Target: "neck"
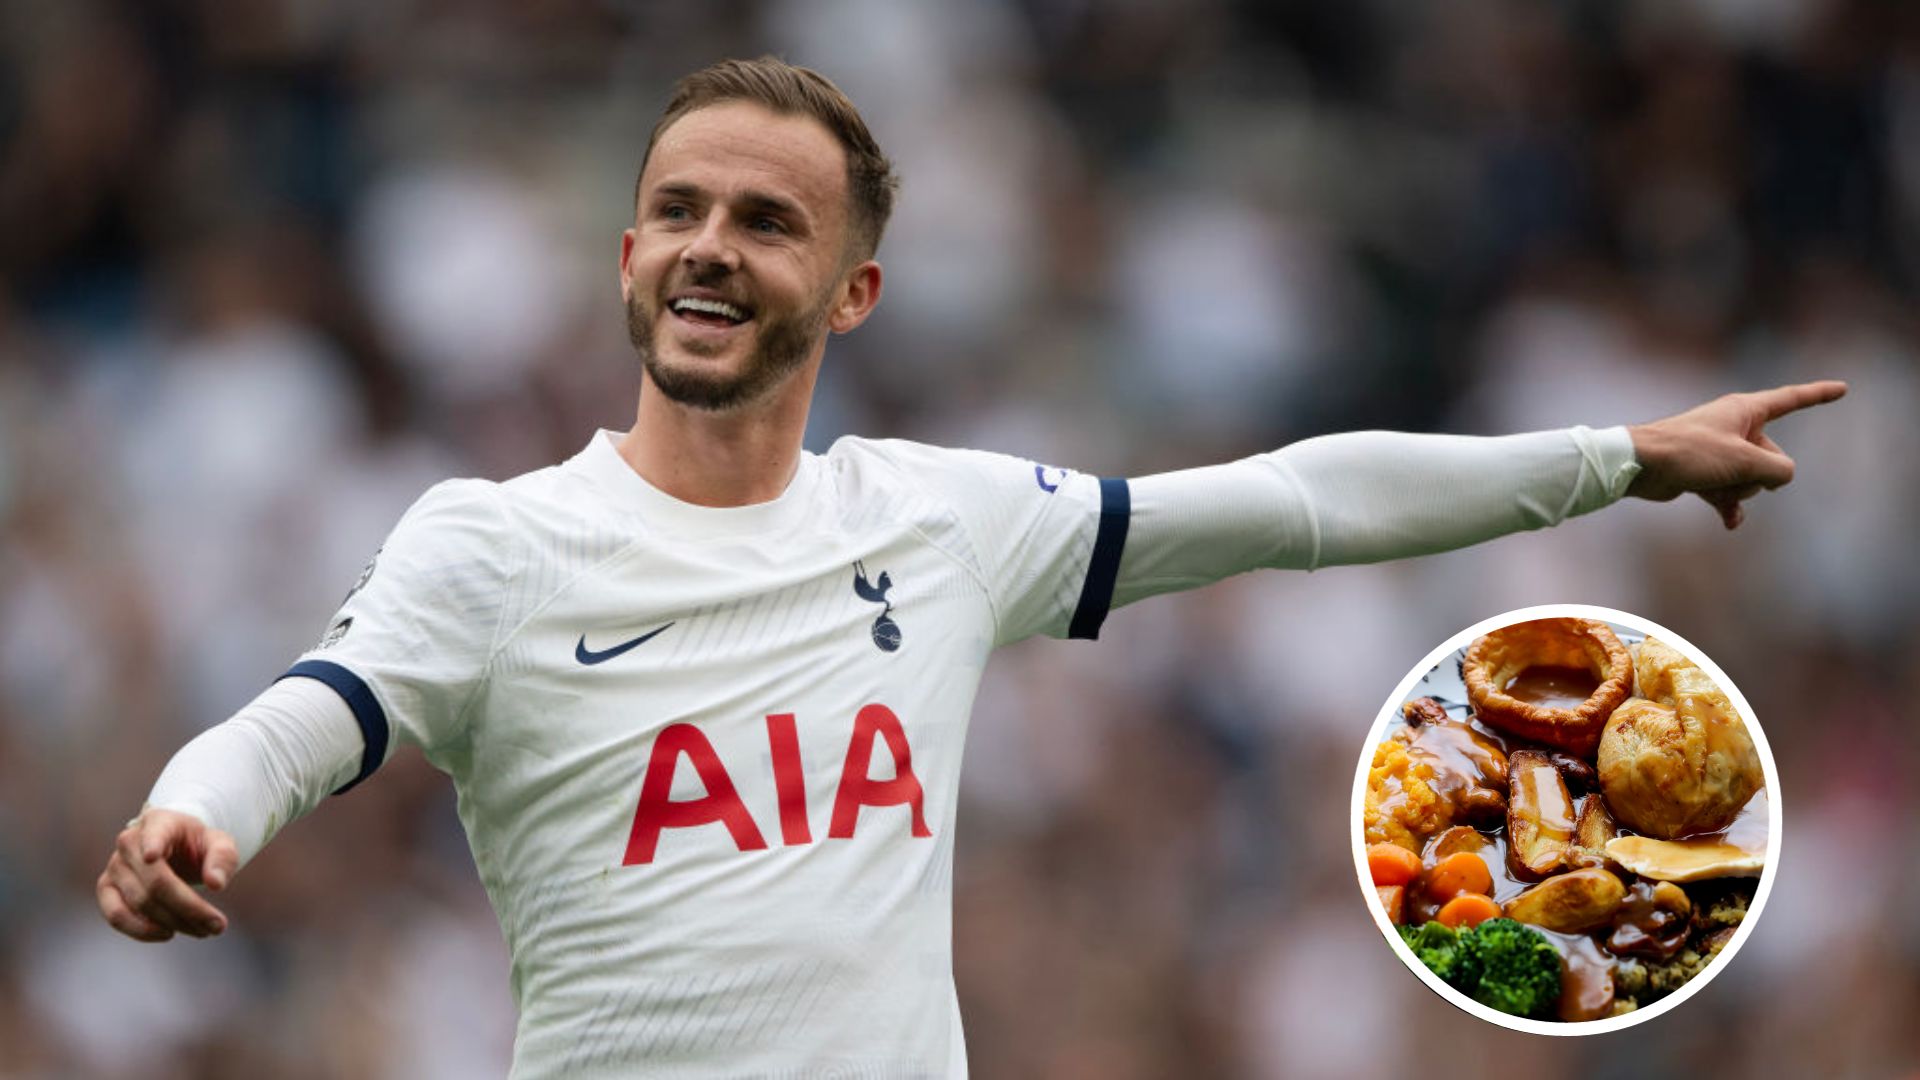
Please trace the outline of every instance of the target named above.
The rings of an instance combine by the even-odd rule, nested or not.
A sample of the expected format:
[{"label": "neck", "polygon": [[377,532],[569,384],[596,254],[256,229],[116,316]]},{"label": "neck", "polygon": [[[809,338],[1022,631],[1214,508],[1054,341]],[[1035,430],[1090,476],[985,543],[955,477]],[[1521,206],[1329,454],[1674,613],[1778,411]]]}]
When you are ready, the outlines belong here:
[{"label": "neck", "polygon": [[771,501],[783,493],[797,469],[817,364],[808,364],[765,401],[720,413],[690,408],[667,399],[644,373],[635,425],[618,443],[619,453],[638,474],[656,488],[684,502],[711,507],[743,506]]}]

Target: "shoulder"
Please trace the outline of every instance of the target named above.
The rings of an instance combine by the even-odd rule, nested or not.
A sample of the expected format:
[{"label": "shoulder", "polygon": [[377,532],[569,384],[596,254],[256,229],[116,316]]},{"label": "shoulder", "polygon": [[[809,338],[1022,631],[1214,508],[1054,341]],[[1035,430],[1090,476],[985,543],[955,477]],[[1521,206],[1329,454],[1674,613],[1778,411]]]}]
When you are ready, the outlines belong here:
[{"label": "shoulder", "polygon": [[607,531],[596,523],[606,510],[581,477],[559,464],[500,481],[469,477],[444,480],[428,489],[408,510],[395,533],[421,543],[472,548],[485,547],[518,555],[551,546],[568,536]]},{"label": "shoulder", "polygon": [[827,454],[844,517],[864,519],[876,515],[906,521],[958,552],[1011,544],[1029,526],[1058,513],[1064,503],[1079,506],[1087,501],[1086,477],[1027,459],[992,451],[934,446],[905,440],[848,438],[839,439]]},{"label": "shoulder", "polygon": [[897,485],[925,493],[956,488],[963,492],[985,486],[1022,485],[1044,488],[1046,475],[1059,472],[1025,459],[992,451],[937,446],[901,439],[871,439],[849,436],[836,440],[826,456],[837,478],[850,478]]},{"label": "shoulder", "polygon": [[451,530],[482,532],[499,532],[505,529],[505,512],[499,484],[479,478],[454,478],[441,481],[426,490],[411,506],[401,520],[401,529],[440,531]]},{"label": "shoulder", "polygon": [[605,562],[652,535],[644,520],[608,492],[581,454],[557,464],[535,470],[494,485],[503,525],[529,574],[560,588],[582,571]]},{"label": "shoulder", "polygon": [[526,473],[494,485],[502,512],[509,526],[526,536],[552,538],[604,533],[615,527],[612,521],[619,513],[585,470],[571,460]]},{"label": "shoulder", "polygon": [[423,492],[400,518],[375,556],[381,565],[404,577],[435,578],[455,566],[467,577],[504,577],[518,561],[522,545],[506,511],[499,484],[484,479],[462,478],[441,481]]},{"label": "shoulder", "polygon": [[901,439],[880,439],[849,435],[836,439],[824,456],[836,476],[864,472],[896,474],[918,457],[940,453],[940,448]]}]

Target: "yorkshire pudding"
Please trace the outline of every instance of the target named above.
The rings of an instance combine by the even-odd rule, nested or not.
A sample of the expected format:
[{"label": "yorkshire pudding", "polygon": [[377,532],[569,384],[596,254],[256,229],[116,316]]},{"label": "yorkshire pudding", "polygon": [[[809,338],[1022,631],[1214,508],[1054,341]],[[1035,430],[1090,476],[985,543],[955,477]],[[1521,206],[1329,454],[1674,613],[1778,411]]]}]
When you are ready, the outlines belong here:
[{"label": "yorkshire pudding", "polygon": [[[1475,715],[1491,727],[1587,758],[1593,756],[1608,718],[1633,690],[1634,669],[1628,650],[1604,623],[1579,618],[1549,618],[1514,624],[1486,634],[1472,643],[1465,656],[1462,674]],[[1526,700],[1509,693],[1509,686],[1532,668],[1569,669],[1589,674],[1598,684],[1583,701],[1563,706]]]},{"label": "yorkshire pudding", "polygon": [[1597,769],[1606,802],[1620,822],[1647,836],[1665,839],[1725,829],[1765,782],[1759,755],[1741,716],[1712,678],[1672,647],[1650,637],[1639,646],[1635,667],[1641,694],[1621,706],[1608,721],[1598,748]]}]

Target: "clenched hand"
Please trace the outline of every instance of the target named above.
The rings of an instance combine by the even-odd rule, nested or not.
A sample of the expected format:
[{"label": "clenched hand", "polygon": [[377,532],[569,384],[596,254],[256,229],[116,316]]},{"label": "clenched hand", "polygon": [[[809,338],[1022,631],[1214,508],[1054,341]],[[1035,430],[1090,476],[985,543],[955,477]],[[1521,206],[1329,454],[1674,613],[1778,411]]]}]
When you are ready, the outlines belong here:
[{"label": "clenched hand", "polygon": [[1777,488],[1791,481],[1795,463],[1763,430],[1766,424],[1798,410],[1839,399],[1848,391],[1845,382],[1828,380],[1726,395],[1675,416],[1628,428],[1642,469],[1629,488],[1628,494],[1662,502],[1687,492],[1697,493],[1717,510],[1729,530],[1739,525],[1744,517],[1741,502],[1763,490]]},{"label": "clenched hand", "polygon": [[114,929],[138,940],[153,942],[169,940],[177,933],[203,938],[221,933],[227,925],[226,917],[193,888],[198,884],[215,893],[225,888],[239,867],[239,853],[231,836],[188,815],[166,810],[146,810],[118,835],[114,850],[95,887],[99,910]]}]

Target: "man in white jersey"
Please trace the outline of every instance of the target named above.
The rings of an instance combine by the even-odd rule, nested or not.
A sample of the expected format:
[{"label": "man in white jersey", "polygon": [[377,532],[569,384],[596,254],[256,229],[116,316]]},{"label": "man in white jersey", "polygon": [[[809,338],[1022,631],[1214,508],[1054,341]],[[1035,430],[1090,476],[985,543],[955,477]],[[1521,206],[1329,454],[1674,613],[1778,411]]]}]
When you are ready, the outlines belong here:
[{"label": "man in white jersey", "polygon": [[314,649],[251,705],[180,750],[119,840],[97,887],[101,911],[117,930],[145,941],[220,933],[227,920],[195,887],[217,892],[288,821],[371,775],[397,742],[413,742],[455,782],[461,819],[512,956],[512,988],[521,1011],[512,1076],[965,1076],[966,1062],[951,972],[950,896],[957,781],[971,702],[990,651],[1031,635],[1094,637],[1111,606],[1258,567],[1307,568],[1436,552],[1591,511],[1630,493],[1660,500],[1698,491],[1735,526],[1743,498],[1788,481],[1793,464],[1761,430],[1767,421],[1845,391],[1829,382],[1729,397],[1645,426],[1474,439],[1372,432],[1320,438],[1235,463],[1135,480],[1103,479],[989,453],[846,437],[822,457],[802,452],[802,433],[827,336],[859,327],[883,293],[876,250],[894,195],[893,174],[851,103],[820,75],[766,59],[723,63],[683,79],[648,145],[619,275],[642,373],[636,422],[627,433],[596,432],[570,461],[502,483],[454,480],[430,489],[400,521]]}]

